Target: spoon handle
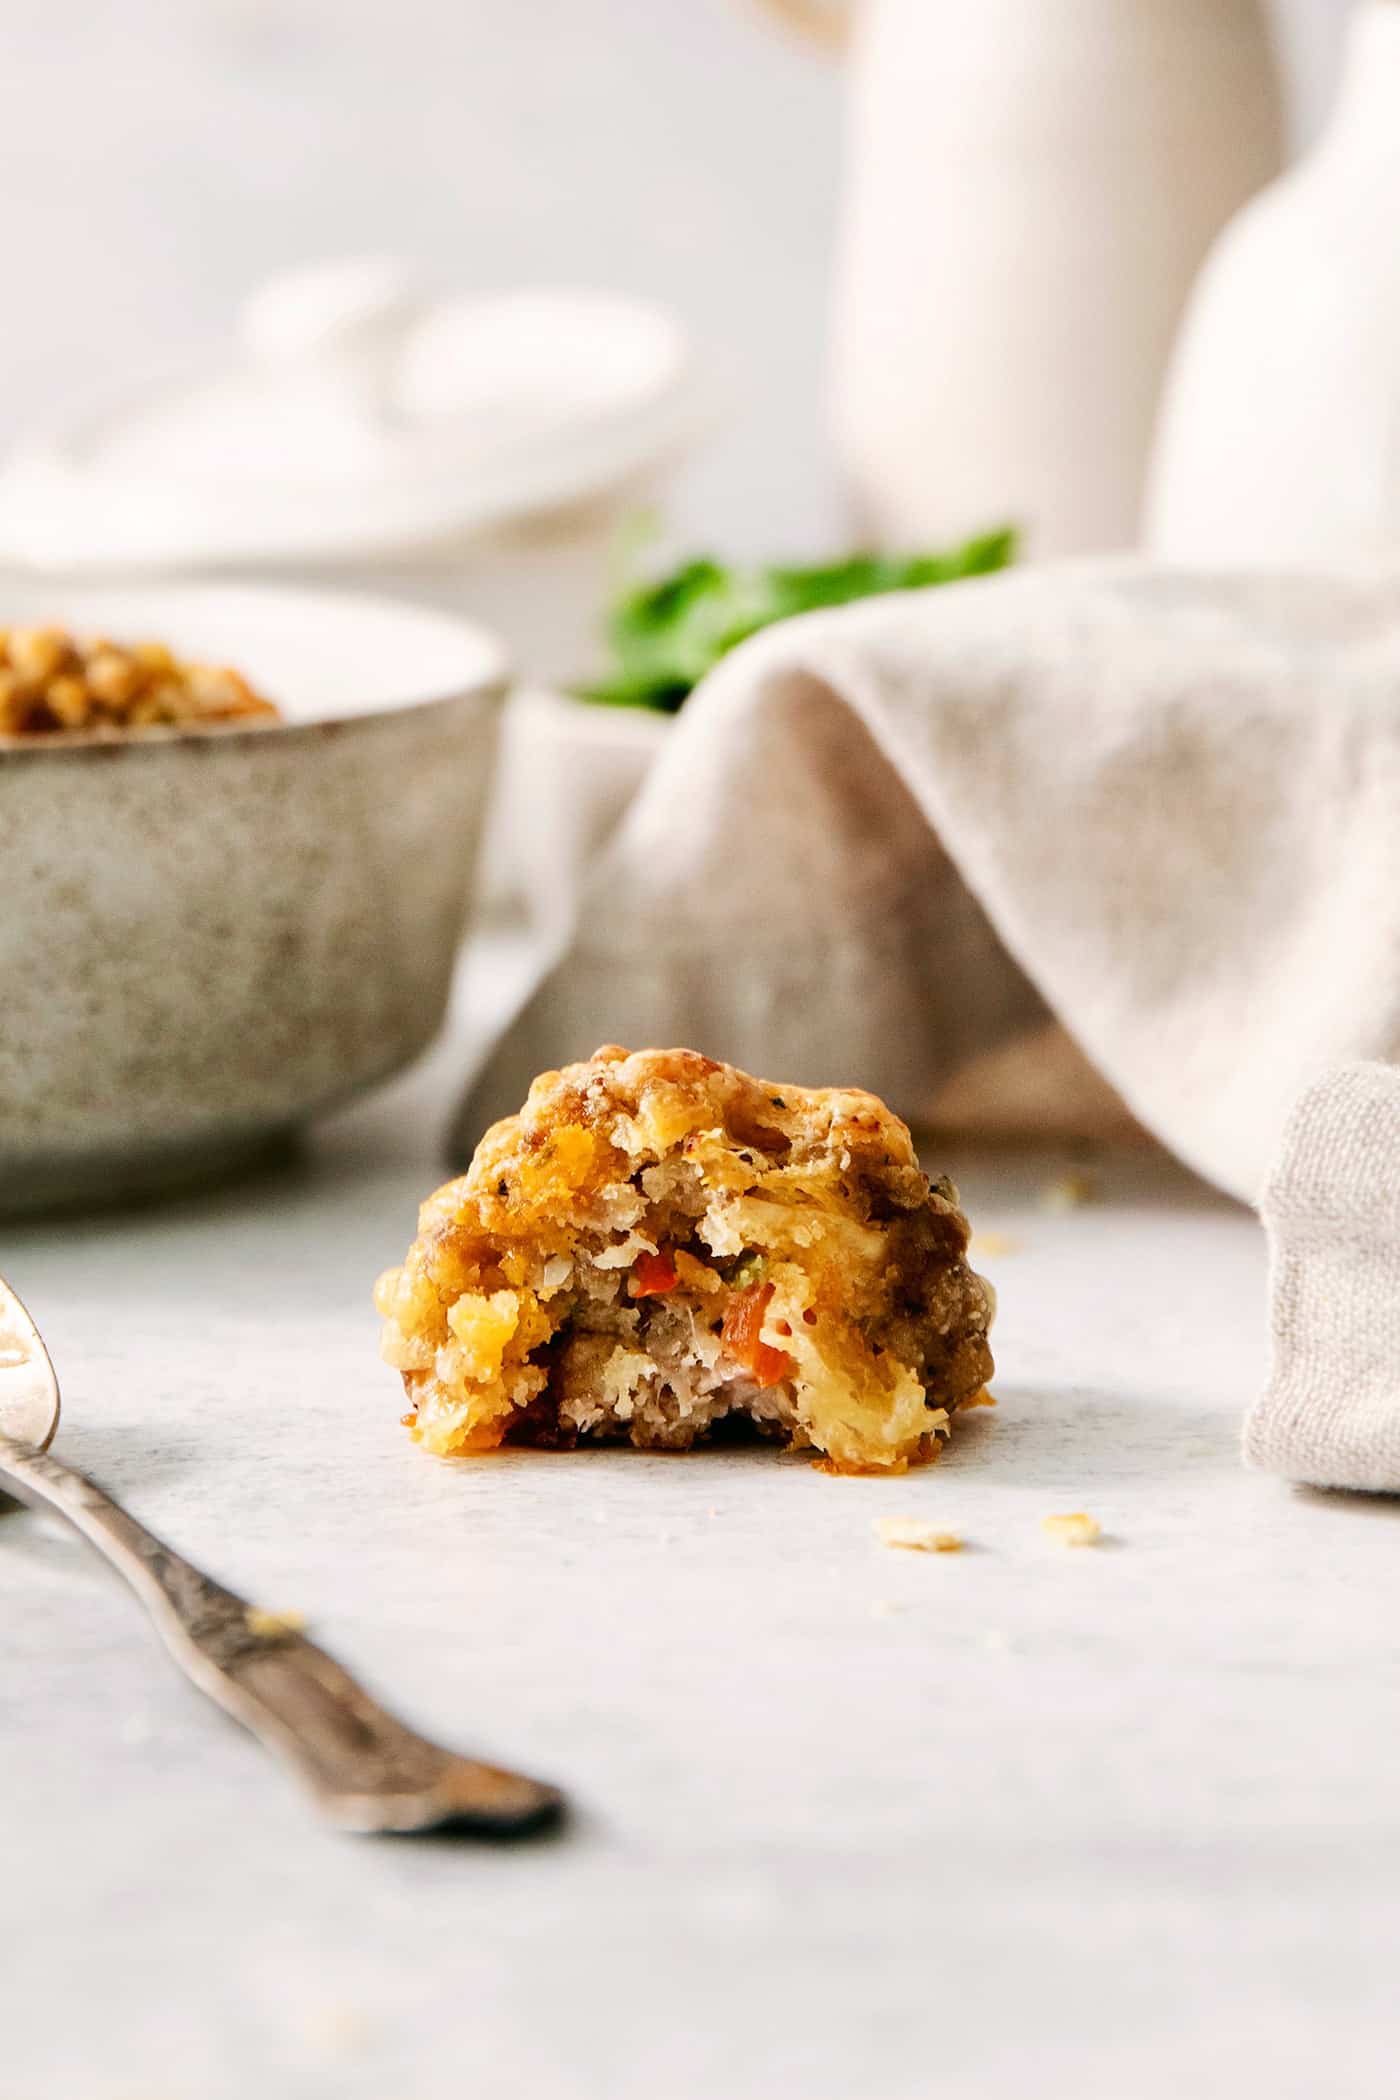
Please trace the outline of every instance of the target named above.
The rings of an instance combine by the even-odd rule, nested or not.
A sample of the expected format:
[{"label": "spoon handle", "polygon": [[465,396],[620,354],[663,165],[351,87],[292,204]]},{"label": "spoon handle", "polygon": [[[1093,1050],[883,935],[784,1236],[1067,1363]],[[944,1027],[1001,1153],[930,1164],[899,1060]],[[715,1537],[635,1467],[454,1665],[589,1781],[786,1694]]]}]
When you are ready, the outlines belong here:
[{"label": "spoon handle", "polygon": [[295,1770],[330,1821],[343,1828],[366,1832],[419,1832],[450,1825],[501,1836],[522,1833],[555,1817],[563,1804],[555,1789],[509,1771],[455,1755],[423,1739],[380,1707],[337,1662],[293,1627],[257,1610],[178,1555],[83,1475],[25,1444],[0,1436],[0,1486],[31,1506],[59,1515],[105,1558],[141,1599],[172,1656],[192,1682]]}]

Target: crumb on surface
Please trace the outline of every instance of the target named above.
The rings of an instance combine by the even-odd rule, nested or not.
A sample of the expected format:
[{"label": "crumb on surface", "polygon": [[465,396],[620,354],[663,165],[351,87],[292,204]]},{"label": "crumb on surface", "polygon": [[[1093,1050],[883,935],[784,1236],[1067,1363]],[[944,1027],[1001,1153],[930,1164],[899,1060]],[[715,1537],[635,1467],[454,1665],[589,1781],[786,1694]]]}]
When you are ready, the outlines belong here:
[{"label": "crumb on surface", "polygon": [[340,2056],[358,2053],[366,2048],[371,2038],[371,2026],[362,2009],[350,2002],[335,2002],[308,2008],[305,2018],[306,2039],[318,2052],[330,2056]]},{"label": "crumb on surface", "polygon": [[1085,1206],[1095,1201],[1099,1193],[1099,1182],[1096,1175],[1085,1169],[1070,1169],[1045,1184],[1041,1192],[1041,1208],[1052,1213],[1065,1213]]},{"label": "crumb on surface", "polygon": [[1019,1253],[1021,1242],[1012,1235],[996,1230],[977,1230],[972,1233],[969,1245],[969,1253],[972,1258],[990,1259],[1003,1258]]},{"label": "crumb on surface", "polygon": [[254,1606],[247,1609],[246,1620],[249,1631],[258,1638],[272,1640],[283,1636],[302,1632],[306,1624],[305,1615],[297,1611],[270,1611]]},{"label": "crumb on surface", "polygon": [[882,1544],[891,1549],[930,1553],[953,1553],[963,1550],[964,1541],[958,1533],[915,1518],[885,1516],[875,1519],[875,1530]]},{"label": "crumb on surface", "polygon": [[1049,1536],[1068,1546],[1078,1547],[1093,1546],[1101,1541],[1102,1531],[1099,1523],[1092,1515],[1082,1512],[1047,1515],[1042,1521],[1042,1529]]}]

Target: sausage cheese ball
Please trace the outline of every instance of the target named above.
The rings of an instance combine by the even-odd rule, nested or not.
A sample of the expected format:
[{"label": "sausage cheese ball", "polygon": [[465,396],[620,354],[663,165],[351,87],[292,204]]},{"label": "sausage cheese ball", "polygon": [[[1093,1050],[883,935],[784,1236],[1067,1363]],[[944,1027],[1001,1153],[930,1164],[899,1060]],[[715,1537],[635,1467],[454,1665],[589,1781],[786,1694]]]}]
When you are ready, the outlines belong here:
[{"label": "sausage cheese ball", "polygon": [[508,1443],[568,1448],[582,1441],[625,1441],[644,1449],[686,1450],[728,1418],[848,1471],[898,1471],[936,1456],[956,1408],[981,1397],[990,1372],[991,1288],[966,1265],[968,1227],[952,1183],[923,1175],[906,1127],[869,1093],[774,1086],[685,1049],[638,1053],[605,1046],[591,1060],[537,1078],[523,1111],[487,1132],[467,1173],[428,1199],[406,1261],[378,1284],[386,1360],[403,1374],[415,1437],[437,1455],[480,1453]]}]

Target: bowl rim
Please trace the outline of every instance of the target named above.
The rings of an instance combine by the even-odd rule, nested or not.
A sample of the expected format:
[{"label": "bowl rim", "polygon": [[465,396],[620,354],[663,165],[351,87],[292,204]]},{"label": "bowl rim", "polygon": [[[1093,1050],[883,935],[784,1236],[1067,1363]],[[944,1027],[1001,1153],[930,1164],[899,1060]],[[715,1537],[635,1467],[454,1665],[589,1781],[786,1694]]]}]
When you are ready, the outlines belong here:
[{"label": "bowl rim", "polygon": [[58,731],[32,736],[0,736],[0,768],[39,762],[103,761],[186,748],[209,754],[223,747],[244,748],[250,739],[267,744],[316,739],[467,699],[486,700],[502,708],[516,675],[506,644],[493,630],[470,619],[393,593],[247,580],[84,579],[61,585],[51,578],[33,578],[32,586],[52,596],[67,593],[76,601],[107,596],[169,598],[177,621],[181,611],[214,600],[227,612],[241,600],[332,617],[345,606],[398,619],[477,649],[481,666],[457,683],[376,705],[322,711],[302,719],[260,718],[201,724],[155,724],[111,732]]}]

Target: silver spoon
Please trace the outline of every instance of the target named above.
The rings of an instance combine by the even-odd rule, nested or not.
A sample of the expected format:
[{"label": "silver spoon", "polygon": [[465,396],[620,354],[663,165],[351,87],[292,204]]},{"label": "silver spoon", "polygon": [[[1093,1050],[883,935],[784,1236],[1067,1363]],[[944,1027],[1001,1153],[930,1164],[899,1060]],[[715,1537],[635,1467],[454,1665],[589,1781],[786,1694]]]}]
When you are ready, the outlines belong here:
[{"label": "silver spoon", "polygon": [[360,1832],[419,1832],[451,1826],[497,1835],[516,1835],[554,1818],[563,1806],[557,1790],[526,1777],[452,1754],[423,1739],[381,1709],[338,1663],[296,1631],[213,1581],[145,1529],[89,1479],[46,1455],[61,1413],[58,1382],[45,1346],[19,1299],[0,1278],[0,1487],[29,1505],[59,1515],[105,1558],[139,1596],[173,1657],[191,1681],[294,1769],[332,1823]]}]

